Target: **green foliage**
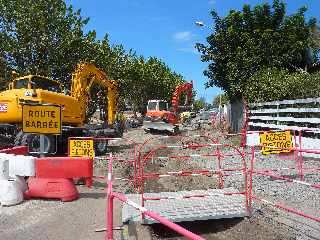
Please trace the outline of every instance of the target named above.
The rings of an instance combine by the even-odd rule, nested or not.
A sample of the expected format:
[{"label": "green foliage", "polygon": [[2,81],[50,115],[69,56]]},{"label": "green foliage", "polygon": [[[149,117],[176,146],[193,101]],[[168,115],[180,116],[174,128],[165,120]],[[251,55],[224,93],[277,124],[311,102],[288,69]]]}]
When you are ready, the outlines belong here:
[{"label": "green foliage", "polygon": [[320,97],[320,73],[310,74],[306,72],[297,72],[291,73],[287,70],[279,70],[274,68],[272,69],[268,69],[262,70],[253,75],[250,79],[251,84],[245,88],[244,94],[249,102],[259,102],[280,100],[289,99],[293,99],[313,97]]},{"label": "green foliage", "polygon": [[[94,61],[97,66],[106,72],[109,78],[116,80],[120,83],[120,101],[133,103],[135,110],[142,110],[148,99],[164,99],[169,100],[176,86],[184,81],[182,76],[172,71],[162,60],[152,57],[147,59],[142,56],[137,56],[133,50],[126,51],[122,45],[110,45],[107,34],[102,40],[97,40],[94,29],[85,34],[83,30],[90,19],[81,17],[81,11],[73,9],[71,5],[67,6],[63,0],[18,0],[14,1],[8,0],[0,0],[0,83],[2,89],[10,79],[11,70],[17,71],[20,75],[29,74],[39,74],[51,77],[60,81],[70,88],[72,72],[80,61]],[[89,111],[92,113],[97,104],[97,91],[102,90],[95,86],[91,95],[92,99]]]},{"label": "green foliage", "polygon": [[147,59],[141,57],[132,57],[130,62],[130,66],[128,72],[127,79],[125,79],[123,85],[125,84],[126,88],[125,95],[130,99],[136,108],[138,108],[142,111],[147,101],[151,99],[160,99],[171,100],[172,94],[176,86],[182,83],[184,80],[182,76],[174,72],[172,72],[168,66],[166,66],[164,62],[154,57]]},{"label": "green foliage", "polygon": [[221,104],[222,106],[229,103],[229,99],[227,94],[222,93],[222,94],[217,95],[213,100],[213,104],[212,102],[213,107],[218,108],[220,104],[220,100],[221,102]]},{"label": "green foliage", "polygon": [[4,59],[0,57],[0,90],[2,90],[6,87],[7,79],[8,79],[7,75],[8,69],[7,70],[7,65]]},{"label": "green foliage", "polygon": [[212,15],[214,22],[214,31],[207,39],[208,45],[197,43],[197,48],[202,54],[202,61],[209,62],[208,69],[203,73],[210,79],[207,83],[207,87],[216,86],[222,88],[231,98],[242,96],[246,86],[251,85],[250,77],[258,71],[265,68],[287,69],[292,72],[302,69],[308,69],[317,59],[317,54],[320,48],[315,44],[313,32],[316,26],[316,20],[312,18],[308,23],[305,17],[306,8],[302,7],[295,13],[287,17],[284,1],[274,0],[272,6],[268,3],[263,3],[252,8],[248,5],[244,5],[242,11],[231,10],[227,16],[223,18],[219,17],[216,11],[212,11]]},{"label": "green foliage", "polygon": [[201,97],[201,98],[194,101],[194,109],[197,111],[206,107],[206,102],[204,97]]},{"label": "green foliage", "polygon": [[45,75],[58,79],[64,83],[70,78],[72,70],[79,61],[89,59],[92,52],[92,46],[95,36],[95,31],[90,31],[86,34],[83,33],[83,28],[87,23],[89,19],[83,19],[80,15],[80,10],[74,11],[72,6],[67,7],[64,1],[60,0],[39,0],[35,1],[29,0],[18,0],[14,1],[6,0],[0,0],[0,26],[1,52],[9,66],[21,74],[25,74],[29,73]]}]

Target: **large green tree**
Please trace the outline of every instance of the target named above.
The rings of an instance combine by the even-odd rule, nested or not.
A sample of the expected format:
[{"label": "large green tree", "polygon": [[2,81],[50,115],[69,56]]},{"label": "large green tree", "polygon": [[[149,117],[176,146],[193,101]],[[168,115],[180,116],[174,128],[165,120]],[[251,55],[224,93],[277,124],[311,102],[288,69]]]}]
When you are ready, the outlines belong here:
[{"label": "large green tree", "polygon": [[62,82],[67,82],[76,64],[81,60],[89,59],[92,54],[92,46],[95,36],[95,31],[90,31],[85,35],[83,29],[89,20],[88,18],[83,19],[80,14],[80,10],[76,11],[70,6],[66,6],[65,2],[61,0],[39,0],[35,1],[31,0],[18,0],[14,1],[6,0],[0,0],[0,38],[1,42],[0,47],[0,53],[4,53],[4,57],[8,65],[19,73],[24,74],[29,73],[46,75],[58,79]]},{"label": "large green tree", "polygon": [[250,78],[253,74],[262,69],[268,67],[274,67],[280,69],[286,69],[291,72],[299,70],[308,70],[317,59],[318,47],[312,39],[312,34],[316,26],[316,20],[313,18],[307,21],[305,16],[306,8],[302,7],[294,14],[287,16],[284,1],[274,0],[272,5],[265,3],[256,6],[252,8],[248,5],[244,5],[242,11],[231,10],[228,15],[224,17],[220,17],[216,11],[211,12],[214,22],[214,31],[207,39],[208,44],[197,43],[197,48],[202,54],[202,61],[209,62],[208,69],[203,73],[210,79],[207,83],[207,87],[216,86],[222,88],[231,98],[236,97],[243,96],[244,90],[251,84]]},{"label": "large green tree", "polygon": [[173,71],[161,60],[155,57],[149,57],[147,60],[144,56],[139,56],[132,50],[126,51],[122,45],[110,45],[107,34],[103,40],[96,41],[95,46],[96,52],[94,60],[96,65],[105,71],[110,78],[115,80],[119,83],[120,97],[120,101],[123,105],[124,102],[131,103],[136,111],[143,111],[144,108],[148,100],[153,99],[164,99],[169,100],[176,86],[184,81],[183,77]]}]

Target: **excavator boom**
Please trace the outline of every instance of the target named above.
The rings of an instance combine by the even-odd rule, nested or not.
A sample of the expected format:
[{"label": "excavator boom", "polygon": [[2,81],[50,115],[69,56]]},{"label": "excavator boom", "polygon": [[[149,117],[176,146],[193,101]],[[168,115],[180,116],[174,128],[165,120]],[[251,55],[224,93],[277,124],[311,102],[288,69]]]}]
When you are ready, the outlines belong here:
[{"label": "excavator boom", "polygon": [[182,93],[186,93],[186,98],[185,105],[189,105],[191,101],[192,97],[193,82],[189,83],[185,83],[180,85],[176,87],[175,91],[173,94],[172,98],[172,102],[173,112],[176,113],[178,112],[179,104],[180,97]]},{"label": "excavator boom", "polygon": [[116,81],[108,79],[107,75],[101,70],[91,63],[83,62],[84,63],[79,63],[72,77],[71,96],[75,98],[84,106],[86,106],[88,102],[88,98],[91,88],[94,83],[104,87],[107,89],[107,93],[106,93],[108,101],[107,107],[108,119],[108,124],[111,125],[115,122],[116,110],[116,100],[118,96],[118,87]]}]

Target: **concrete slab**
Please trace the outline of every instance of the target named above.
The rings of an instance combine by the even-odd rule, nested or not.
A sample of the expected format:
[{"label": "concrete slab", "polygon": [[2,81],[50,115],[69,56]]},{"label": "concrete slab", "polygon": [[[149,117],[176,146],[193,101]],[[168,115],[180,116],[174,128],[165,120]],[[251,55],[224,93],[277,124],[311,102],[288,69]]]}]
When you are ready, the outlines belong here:
[{"label": "concrete slab", "polygon": [[[145,193],[144,197],[168,197],[169,199],[145,201],[145,208],[155,212],[169,219],[174,222],[194,221],[199,220],[217,219],[241,217],[247,216],[245,205],[245,197],[241,195],[224,195],[223,192],[236,192],[235,188],[227,188],[223,189],[196,190],[192,191],[167,192],[155,193]],[[122,222],[137,222],[141,221],[141,213],[128,205],[124,205],[122,211]],[[127,194],[126,196],[131,200],[140,205],[141,203],[141,196],[138,194]],[[153,219],[146,217],[143,223],[146,224],[150,224],[157,223]],[[188,195],[186,196],[195,195],[209,195],[206,197],[182,198],[182,197]]]}]

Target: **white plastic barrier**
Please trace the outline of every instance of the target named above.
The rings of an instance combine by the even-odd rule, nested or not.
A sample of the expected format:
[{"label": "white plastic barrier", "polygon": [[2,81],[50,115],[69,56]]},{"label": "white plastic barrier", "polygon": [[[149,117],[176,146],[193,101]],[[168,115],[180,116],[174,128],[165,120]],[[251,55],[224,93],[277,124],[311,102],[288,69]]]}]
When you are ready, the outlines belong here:
[{"label": "white plastic barrier", "polygon": [[22,202],[23,200],[23,192],[19,183],[13,180],[0,180],[0,201],[1,205],[5,206],[9,206],[18,204]]},{"label": "white plastic barrier", "polygon": [[8,180],[9,178],[9,160],[6,156],[2,156],[7,154],[1,154],[0,152],[0,180]]},{"label": "white plastic barrier", "polygon": [[13,155],[9,160],[9,175],[12,176],[35,176],[35,158],[31,156]]},{"label": "white plastic barrier", "polygon": [[27,185],[24,178],[26,176],[35,176],[35,158],[31,156],[26,156],[10,154],[6,154],[0,153],[0,204],[4,206],[9,206],[18,204],[23,201],[23,194],[27,189]]},{"label": "white plastic barrier", "polygon": [[28,190],[28,186],[23,176],[13,176],[15,177],[10,177],[10,180],[17,182],[19,184],[20,188],[21,189],[23,193]]}]

